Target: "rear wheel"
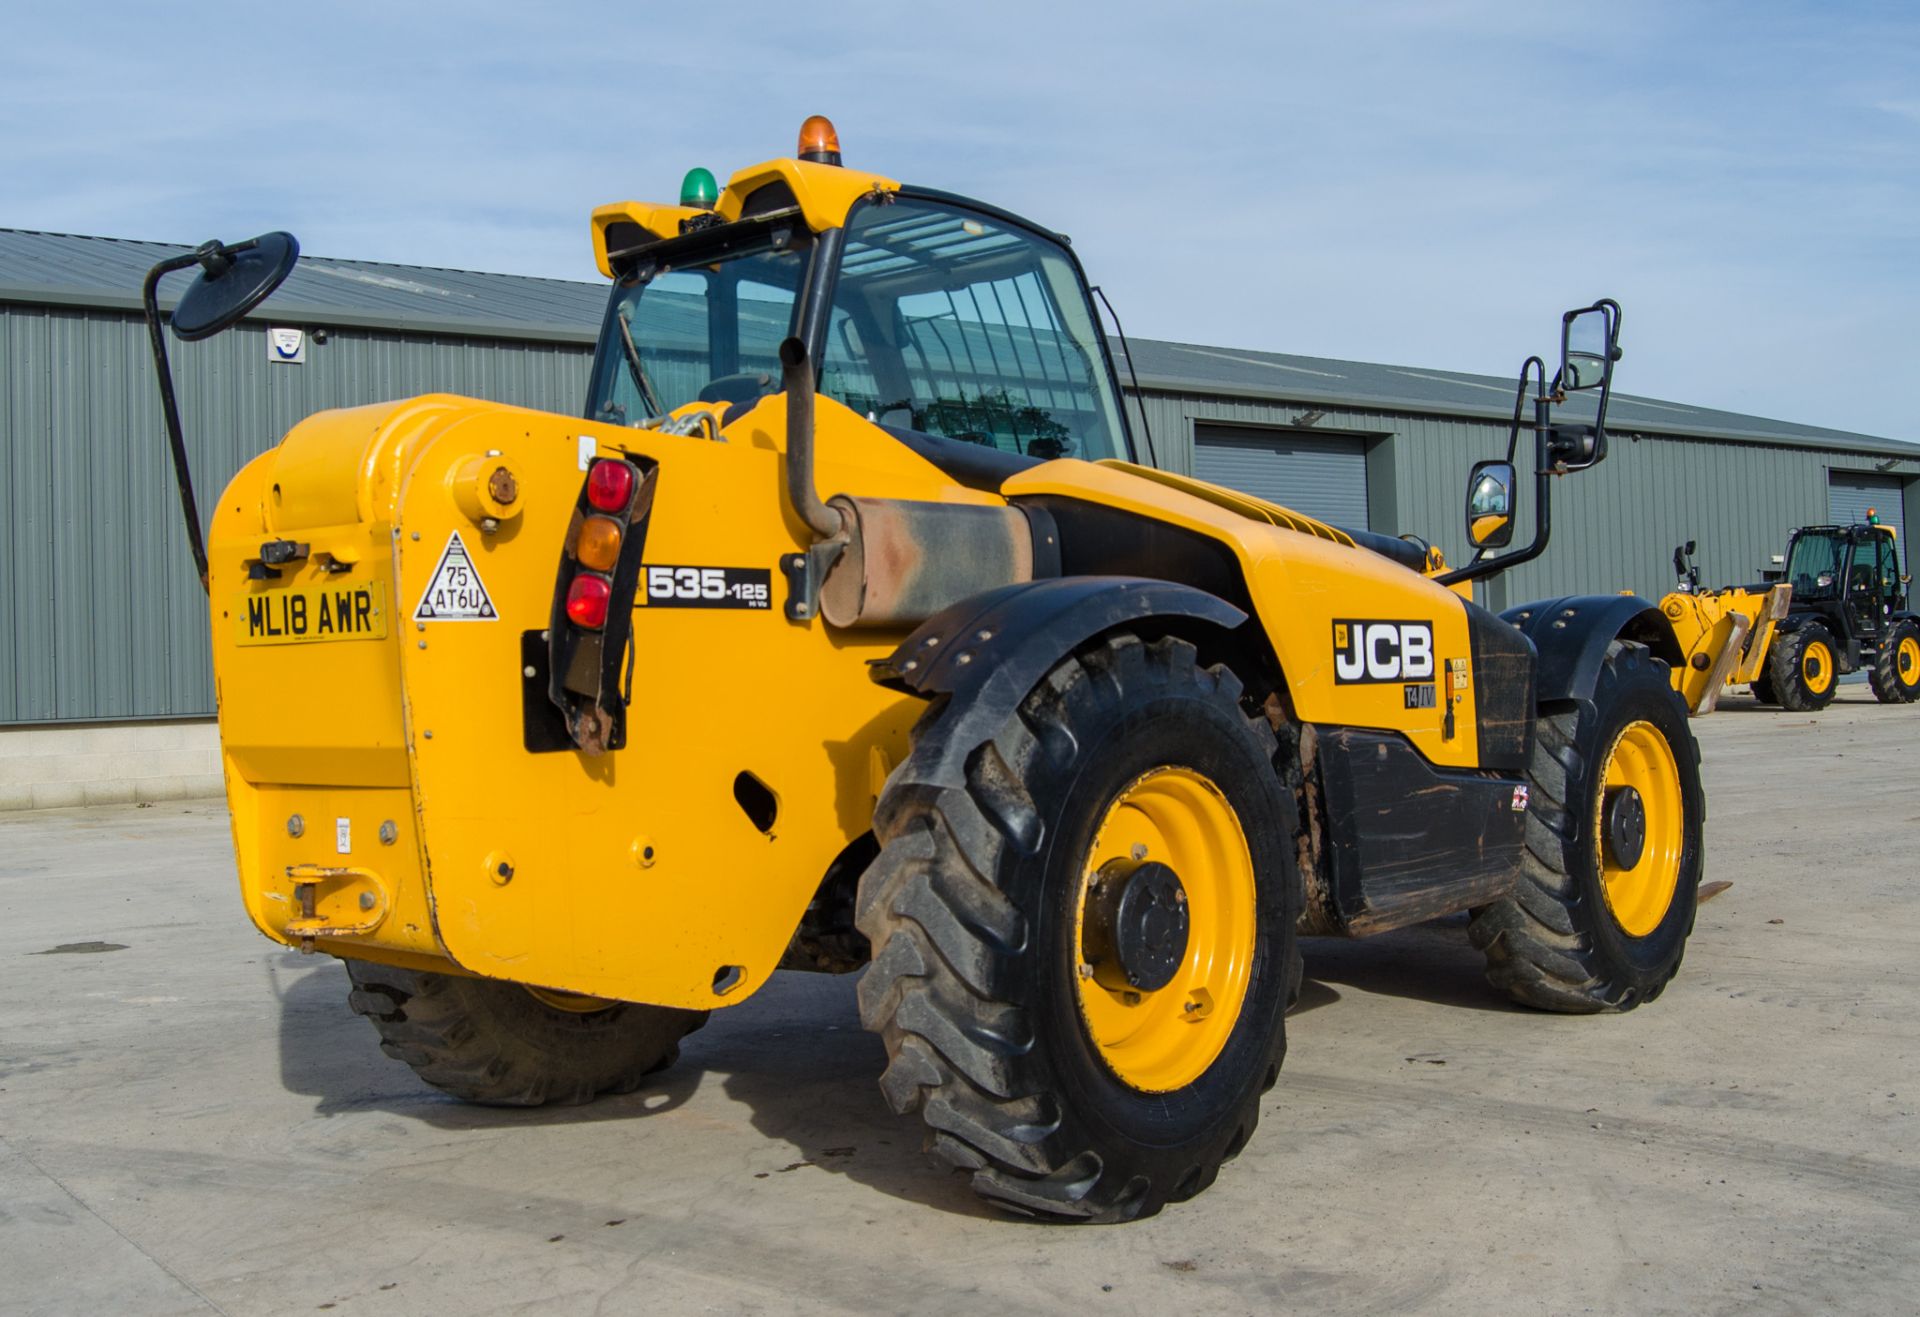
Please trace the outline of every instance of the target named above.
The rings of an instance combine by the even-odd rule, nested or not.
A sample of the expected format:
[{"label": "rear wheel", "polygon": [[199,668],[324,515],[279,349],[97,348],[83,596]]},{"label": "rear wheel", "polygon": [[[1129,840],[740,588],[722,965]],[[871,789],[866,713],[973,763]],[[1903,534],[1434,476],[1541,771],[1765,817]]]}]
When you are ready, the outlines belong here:
[{"label": "rear wheel", "polygon": [[1869,675],[1870,684],[1877,699],[1883,703],[1910,703],[1920,698],[1920,625],[1905,619],[1893,627],[1879,648]]},{"label": "rear wheel", "polygon": [[1779,636],[1772,646],[1768,657],[1769,677],[1782,706],[1793,711],[1818,711],[1831,703],[1837,692],[1837,670],[1835,641],[1830,631],[1820,623],[1810,623],[1795,631]]},{"label": "rear wheel", "polygon": [[[1295,805],[1272,765],[1276,737],[1266,721],[1241,710],[1241,682],[1225,667],[1199,668],[1193,646],[1172,638],[1149,645],[1130,635],[1109,639],[1058,665],[998,732],[969,756],[964,788],[904,783],[882,797],[875,821],[882,852],[861,880],[858,924],[876,950],[859,992],[863,1024],[884,1036],[890,1059],[881,1087],[896,1112],[921,1112],[933,1151],[973,1175],[974,1188],[1000,1208],[1082,1222],[1136,1219],[1203,1190],[1250,1136],[1284,1054],[1284,1013],[1296,961]],[[936,706],[916,730],[916,741],[960,709]]]},{"label": "rear wheel", "polygon": [[1536,724],[1523,872],[1512,894],[1478,911],[1469,936],[1488,955],[1488,980],[1524,1004],[1566,1012],[1626,1010],[1657,997],[1678,970],[1694,918],[1703,858],[1704,795],[1685,707],[1670,685],[1667,668],[1640,645],[1615,641],[1601,670],[1592,702],[1544,714]]},{"label": "rear wheel", "polygon": [[460,1099],[484,1105],[529,1106],[584,1103],[603,1093],[627,1093],[678,1058],[678,1041],[705,1021],[706,1013],[618,1002],[479,978],[407,970],[348,959],[351,1009],[373,1022],[386,1055],[407,1063],[426,1082]]}]

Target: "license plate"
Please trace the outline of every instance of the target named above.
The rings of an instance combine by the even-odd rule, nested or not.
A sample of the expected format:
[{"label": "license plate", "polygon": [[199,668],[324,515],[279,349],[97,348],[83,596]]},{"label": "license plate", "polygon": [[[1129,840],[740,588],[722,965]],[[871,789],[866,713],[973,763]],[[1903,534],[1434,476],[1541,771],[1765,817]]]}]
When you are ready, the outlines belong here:
[{"label": "license plate", "polygon": [[236,596],[231,611],[238,644],[257,645],[349,640],[377,640],[387,636],[388,618],[385,585],[377,580],[355,584],[325,585],[264,591]]}]

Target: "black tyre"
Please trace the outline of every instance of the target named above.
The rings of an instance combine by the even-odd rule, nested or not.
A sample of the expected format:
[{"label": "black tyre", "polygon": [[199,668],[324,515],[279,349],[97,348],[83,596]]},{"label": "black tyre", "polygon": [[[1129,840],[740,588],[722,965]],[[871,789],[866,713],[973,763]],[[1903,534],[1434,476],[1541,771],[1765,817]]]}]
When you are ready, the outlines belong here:
[{"label": "black tyre", "polygon": [[1767,663],[1771,685],[1782,707],[1799,712],[1821,710],[1832,702],[1837,692],[1838,672],[1835,642],[1831,632],[1822,624],[1810,622],[1796,631],[1777,636],[1770,648]]},{"label": "black tyre", "polygon": [[1760,672],[1750,686],[1751,695],[1760,703],[1779,706],[1780,701],[1773,685],[1771,675],[1767,664],[1763,663]]},{"label": "black tyre", "polygon": [[349,959],[351,1009],[373,1022],[386,1055],[405,1062],[427,1083],[463,1100],[483,1105],[520,1106],[583,1104],[602,1093],[630,1093],[648,1076],[677,1060],[679,1040],[704,1022],[706,1013],[539,992],[508,982],[400,969]]},{"label": "black tyre", "polygon": [[1869,673],[1869,683],[1877,699],[1883,703],[1911,703],[1920,698],[1920,626],[1911,620],[1903,620],[1894,626],[1880,645]]},{"label": "black tyre", "polygon": [[1591,703],[1544,710],[1535,727],[1524,868],[1513,894],[1479,910],[1470,926],[1471,940],[1487,955],[1489,981],[1524,1004],[1563,1012],[1623,1011],[1655,999],[1678,970],[1694,920],[1703,859],[1704,802],[1696,748],[1682,700],[1671,688],[1667,666],[1638,644],[1615,641],[1610,648]]},{"label": "black tyre", "polygon": [[[922,1114],[934,1153],[972,1173],[975,1190],[1007,1210],[1056,1219],[1111,1222],[1142,1217],[1203,1190],[1248,1140],[1284,1057],[1284,1007],[1298,974],[1294,930],[1301,900],[1293,860],[1296,806],[1272,765],[1277,741],[1266,720],[1241,708],[1241,681],[1226,667],[1200,668],[1191,644],[1119,635],[1059,664],[994,736],[967,756],[964,784],[940,788],[898,773],[876,810],[881,853],[861,881],[858,922],[877,953],[858,990],[863,1023],[884,1037],[890,1060],[881,1088],[896,1112]],[[935,705],[914,731],[918,745],[962,710]],[[1163,915],[1179,909],[1182,938],[1135,916],[1156,904]]]}]

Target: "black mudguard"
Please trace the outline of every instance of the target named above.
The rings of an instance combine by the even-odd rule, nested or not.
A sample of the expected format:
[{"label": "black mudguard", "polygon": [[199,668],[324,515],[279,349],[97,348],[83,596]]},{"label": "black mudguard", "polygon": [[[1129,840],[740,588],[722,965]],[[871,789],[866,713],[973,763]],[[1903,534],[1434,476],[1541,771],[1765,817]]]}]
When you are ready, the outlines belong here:
[{"label": "black mudguard", "polygon": [[1246,612],[1205,591],[1172,582],[1121,576],[1076,576],[1021,583],[990,590],[950,606],[917,628],[888,658],[873,665],[870,675],[880,685],[924,698],[949,695],[962,715],[942,719],[937,743],[921,741],[902,770],[923,783],[952,785],[964,781],[964,759],[972,750],[998,733],[1028,694],[1059,661],[1091,638],[1133,622],[1183,619],[1223,631],[1235,630],[1247,620]]},{"label": "black mudguard", "polygon": [[1499,616],[1520,630],[1534,645],[1537,655],[1534,696],[1539,704],[1565,700],[1590,701],[1609,645],[1618,638],[1646,645],[1652,654],[1676,669],[1686,661],[1669,624],[1655,605],[1636,595],[1573,596],[1518,605]]}]

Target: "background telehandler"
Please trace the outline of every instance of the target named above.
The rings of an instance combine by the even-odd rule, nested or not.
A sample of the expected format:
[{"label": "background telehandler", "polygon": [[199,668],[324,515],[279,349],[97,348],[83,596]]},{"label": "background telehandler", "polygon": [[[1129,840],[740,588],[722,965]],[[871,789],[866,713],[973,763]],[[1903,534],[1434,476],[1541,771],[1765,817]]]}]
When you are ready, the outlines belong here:
[{"label": "background telehandler", "polygon": [[[611,204],[593,215],[594,255],[613,285],[583,420],[442,395],[315,415],[245,467],[220,497],[202,550],[153,289],[168,268],[201,267],[172,317],[182,339],[215,333],[260,303],[296,260],[287,235],[199,249],[150,275],[148,309],[191,540],[210,593],[223,751],[243,899],[268,938],[345,959],[355,1008],[427,1082],[477,1103],[571,1102],[633,1088],[714,1010],[747,1000],[779,968],[864,972],[858,1008],[890,1055],[881,1088],[897,1111],[920,1113],[933,1149],[1003,1208],[1066,1220],[1128,1220],[1203,1190],[1250,1136],[1281,1062],[1300,931],[1358,936],[1468,909],[1492,982],[1526,1004],[1566,1011],[1625,1010],[1658,996],[1677,969],[1694,917],[1704,811],[1695,744],[1667,669],[1682,658],[1657,608],[1632,596],[1564,598],[1493,616],[1464,597],[1468,584],[1545,550],[1552,478],[1599,462],[1621,313],[1605,300],[1563,318],[1560,369],[1523,367],[1509,459],[1477,464],[1467,490],[1476,561],[1449,572],[1434,553],[1142,465],[1084,275],[1064,238],[996,207],[842,167],[830,124],[810,119],[797,156],[742,169],[721,189],[695,170],[679,205]],[[1536,499],[1533,543],[1509,553],[1518,487],[1511,451],[1531,428]],[[1598,392],[1592,425],[1553,419],[1570,390]]]},{"label": "background telehandler", "polygon": [[1870,508],[1865,524],[1799,527],[1789,539],[1783,582],[1702,591],[1692,540],[1674,550],[1678,587],[1660,602],[1688,662],[1674,669],[1676,686],[1696,714],[1709,712],[1728,685],[1749,685],[1756,699],[1797,711],[1816,711],[1833,702],[1840,676],[1866,668],[1873,695],[1883,704],[1913,703],[1920,695],[1920,620],[1911,610],[1893,527],[1881,525]]}]

